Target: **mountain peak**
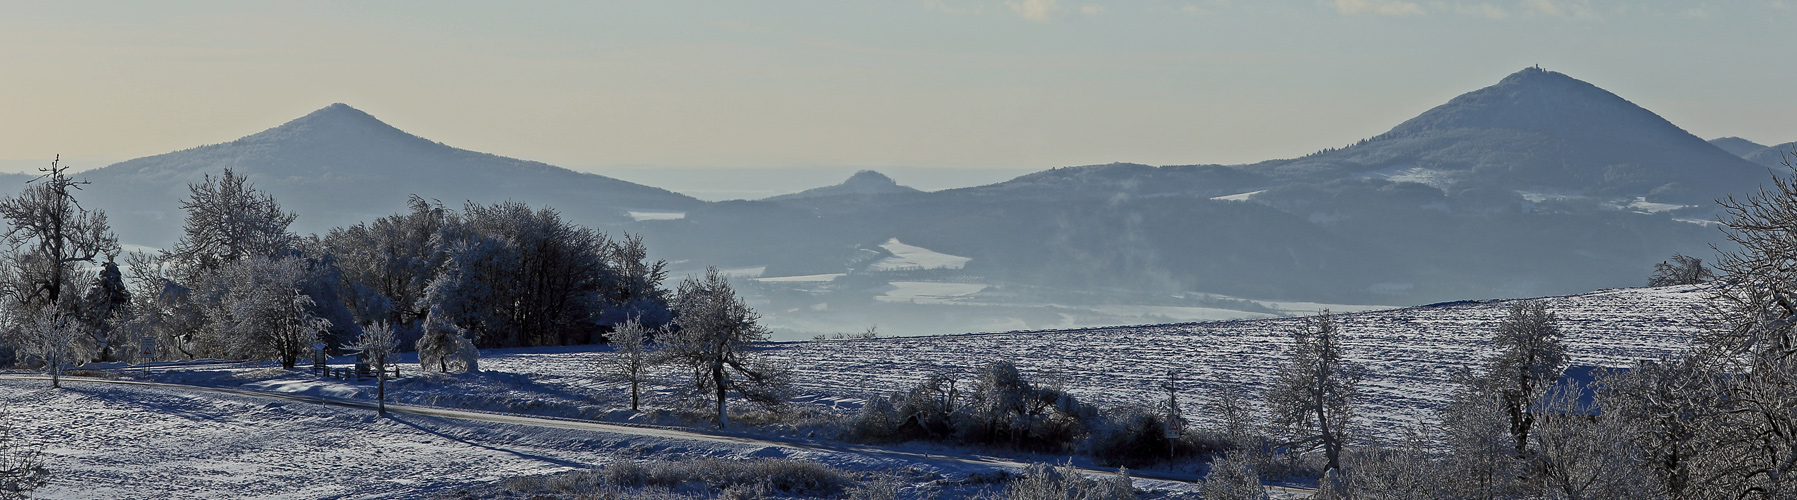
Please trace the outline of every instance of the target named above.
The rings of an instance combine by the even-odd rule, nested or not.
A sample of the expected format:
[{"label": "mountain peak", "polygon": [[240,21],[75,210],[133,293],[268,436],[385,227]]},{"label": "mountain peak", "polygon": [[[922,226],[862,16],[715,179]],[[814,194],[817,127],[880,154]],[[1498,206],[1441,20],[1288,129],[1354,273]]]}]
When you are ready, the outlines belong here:
[{"label": "mountain peak", "polygon": [[1767,146],[1739,137],[1731,136],[1708,140],[1709,143],[1737,156],[1745,157],[1750,154],[1766,148]]},{"label": "mountain peak", "polygon": [[810,189],[796,193],[772,197],[767,200],[787,200],[852,195],[877,195],[921,192],[915,188],[899,185],[892,178],[873,170],[860,170],[840,184]]},{"label": "mountain peak", "polygon": [[849,187],[858,191],[866,189],[884,190],[899,186],[894,180],[883,174],[873,170],[860,170],[843,182],[841,186]]},{"label": "mountain peak", "polygon": [[404,132],[363,111],[343,103],[334,103],[273,128],[239,139],[240,143],[300,142],[321,143],[335,143],[339,147],[346,143],[365,143],[371,140],[396,140],[419,143],[433,142]]},{"label": "mountain peak", "polygon": [[1494,85],[1461,95],[1393,128],[1386,136],[1412,136],[1457,129],[1496,129],[1539,134],[1567,140],[1610,140],[1636,143],[1655,142],[1689,143],[1702,141],[1656,114],[1606,90],[1564,74],[1535,67],[1529,67],[1505,77]]}]

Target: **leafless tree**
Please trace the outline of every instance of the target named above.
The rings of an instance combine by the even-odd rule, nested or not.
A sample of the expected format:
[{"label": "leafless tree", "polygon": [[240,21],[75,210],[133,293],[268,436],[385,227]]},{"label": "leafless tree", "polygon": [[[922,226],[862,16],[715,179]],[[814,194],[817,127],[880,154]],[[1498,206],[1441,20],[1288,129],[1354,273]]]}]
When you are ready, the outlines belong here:
[{"label": "leafless tree", "polygon": [[9,226],[4,236],[11,249],[7,252],[8,262],[0,288],[11,317],[18,321],[34,321],[40,310],[51,309],[59,313],[77,313],[78,302],[65,299],[76,298],[83,280],[76,264],[94,265],[103,257],[109,262],[118,254],[120,247],[103,211],[90,211],[82,207],[72,196],[87,182],[73,180],[57,158],[17,196],[0,199],[0,218],[5,218]]},{"label": "leafless tree", "polygon": [[[648,381],[650,368],[658,361],[658,354],[652,342],[651,331],[646,328],[637,320],[633,318],[623,323],[610,335],[613,355],[603,358],[600,369],[602,377],[609,380],[628,383],[631,391],[631,409],[635,411],[640,409],[640,399],[641,385]],[[659,336],[666,336],[666,330],[659,330],[653,333]]]},{"label": "leafless tree", "polygon": [[378,322],[364,328],[355,348],[372,366],[376,373],[377,383],[377,415],[385,416],[385,381],[387,377],[387,370],[398,347],[398,340],[389,324],[383,322]]},{"label": "leafless tree", "polygon": [[1447,405],[1439,411],[1444,467],[1448,472],[1442,477],[1447,491],[1453,492],[1452,498],[1487,500],[1524,496],[1527,491],[1521,480],[1525,473],[1526,463],[1514,452],[1514,440],[1510,434],[1508,416],[1500,403],[1501,396],[1487,375],[1463,368],[1450,376],[1455,388]]},{"label": "leafless tree", "polygon": [[1327,461],[1326,469],[1339,469],[1341,451],[1346,445],[1349,426],[1354,416],[1354,405],[1359,396],[1358,386],[1365,372],[1361,365],[1345,358],[1340,330],[1326,309],[1320,315],[1304,318],[1300,326],[1291,331],[1292,343],[1287,353],[1287,360],[1278,370],[1275,380],[1266,397],[1274,423],[1297,432],[1293,445],[1308,445],[1321,448]]},{"label": "leafless tree", "polygon": [[60,374],[71,361],[82,357],[79,341],[83,335],[77,322],[63,313],[52,309],[41,309],[17,332],[22,338],[17,341],[19,348],[27,354],[41,358],[45,364],[45,369],[52,375],[52,387],[60,387]]},{"label": "leafless tree", "polygon": [[270,194],[255,189],[246,179],[227,168],[220,177],[205,176],[203,182],[189,185],[191,195],[180,207],[187,212],[182,237],[166,255],[189,272],[215,269],[223,265],[255,256],[272,257],[292,247],[295,237],[286,230],[298,215],[283,211]]},{"label": "leafless tree", "polygon": [[1708,282],[1714,279],[1712,271],[1704,265],[1701,259],[1680,254],[1675,254],[1672,258],[1655,265],[1655,269],[1649,278],[1647,285],[1651,287],[1698,284]]},{"label": "leafless tree", "polygon": [[[1706,460],[1711,473],[1693,479],[1697,486],[1710,493],[1732,497],[1785,498],[1797,497],[1797,413],[1791,410],[1797,407],[1797,264],[1797,182],[1797,178],[1788,175],[1772,178],[1772,186],[1746,198],[1724,200],[1726,236],[1738,246],[1723,253],[1718,267],[1727,285],[1713,296],[1718,328],[1699,337],[1690,362],[1716,377],[1723,390],[1722,411],[1707,425],[1707,438],[1721,449]],[[1787,158],[1786,167],[1797,173]]]},{"label": "leafless tree", "polygon": [[717,423],[722,428],[728,428],[727,395],[733,391],[752,401],[775,406],[783,401],[788,378],[787,371],[760,362],[753,356],[752,343],[768,339],[768,331],[757,322],[759,317],[735,292],[724,275],[715,268],[709,268],[703,278],[687,278],[679,286],[675,303],[675,332],[667,350],[670,359],[685,365],[693,371],[695,387],[702,392],[710,392],[715,398]]},{"label": "leafless tree", "polygon": [[1562,334],[1557,325],[1555,316],[1542,301],[1524,300],[1510,303],[1507,314],[1493,335],[1492,342],[1498,353],[1489,360],[1487,374],[1498,393],[1502,405],[1509,417],[1511,434],[1518,454],[1525,452],[1535,415],[1529,408],[1538,402],[1566,367],[1568,360]]},{"label": "leafless tree", "polygon": [[1645,498],[1649,492],[1646,470],[1640,462],[1642,456],[1627,437],[1624,427],[1629,424],[1620,418],[1599,418],[1598,409],[1580,400],[1586,388],[1576,381],[1569,381],[1548,391],[1536,410],[1542,414],[1542,418],[1532,436],[1535,466],[1548,497],[1571,500],[1625,498]]}]

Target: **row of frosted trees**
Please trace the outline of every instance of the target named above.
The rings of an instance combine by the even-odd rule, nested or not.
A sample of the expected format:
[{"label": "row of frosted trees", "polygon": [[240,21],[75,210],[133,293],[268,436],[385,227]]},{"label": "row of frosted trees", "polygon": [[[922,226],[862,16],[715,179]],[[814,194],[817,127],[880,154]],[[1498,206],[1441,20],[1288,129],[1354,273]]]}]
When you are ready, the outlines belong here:
[{"label": "row of frosted trees", "polygon": [[1244,410],[1242,394],[1223,394],[1211,410],[1222,419],[1230,450],[1213,462],[1205,487],[1207,498],[1267,498],[1261,477],[1320,474],[1319,498],[1428,499],[1554,498],[1559,499],[1797,499],[1797,182],[1790,176],[1775,179],[1771,190],[1722,202],[1731,250],[1724,251],[1705,314],[1708,326],[1694,335],[1688,352],[1619,369],[1594,369],[1590,384],[1562,375],[1570,362],[1554,315],[1540,301],[1515,301],[1492,337],[1493,356],[1452,375],[1452,396],[1435,415],[1398,432],[1402,438],[1379,440],[1357,427],[1354,410],[1364,370],[1343,354],[1340,332],[1325,314],[1294,329],[1288,361],[1264,396],[1265,416]]},{"label": "row of frosted trees", "polygon": [[664,262],[650,260],[640,236],[616,238],[567,222],[554,210],[509,202],[487,205],[469,203],[459,211],[413,196],[408,211],[318,235],[298,236],[288,229],[296,217],[231,170],[190,186],[182,235],[172,249],[124,254],[102,211],[84,209],[75,199],[81,185],[56,162],[17,196],[0,200],[0,215],[8,222],[7,251],[0,256],[0,330],[17,360],[58,366],[91,361],[145,361],[144,346],[150,346],[149,359],[215,358],[273,360],[291,368],[322,345],[327,352],[344,353],[356,344],[364,327],[380,324],[392,329],[401,346],[417,346],[426,371],[474,370],[475,348],[593,343],[628,317],[657,327],[671,320]]}]

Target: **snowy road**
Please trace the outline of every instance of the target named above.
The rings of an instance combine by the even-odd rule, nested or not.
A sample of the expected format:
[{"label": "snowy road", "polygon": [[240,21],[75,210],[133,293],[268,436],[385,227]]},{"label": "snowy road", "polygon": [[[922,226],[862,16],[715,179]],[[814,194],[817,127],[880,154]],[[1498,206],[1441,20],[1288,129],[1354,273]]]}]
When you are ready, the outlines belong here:
[{"label": "snowy road", "polygon": [[[43,376],[0,375],[0,393],[22,431],[43,444],[48,467],[56,474],[39,496],[52,498],[232,497],[245,498],[405,498],[429,495],[510,477],[589,467],[618,459],[702,457],[787,457],[814,460],[850,470],[877,470],[909,466],[951,475],[995,468],[1023,468],[1022,463],[988,457],[936,455],[833,443],[774,440],[651,427],[531,417],[405,405],[389,405],[390,419],[375,418],[370,402],[229,389],[129,381],[64,377],[64,390],[49,389]],[[1158,479],[1184,482],[1195,477],[1159,474]]]}]

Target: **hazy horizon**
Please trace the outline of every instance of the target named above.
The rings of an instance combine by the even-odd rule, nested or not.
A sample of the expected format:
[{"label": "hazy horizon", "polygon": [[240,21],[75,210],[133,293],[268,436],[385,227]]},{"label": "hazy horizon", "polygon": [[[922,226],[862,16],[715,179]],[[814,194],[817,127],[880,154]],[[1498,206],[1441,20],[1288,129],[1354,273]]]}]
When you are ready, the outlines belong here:
[{"label": "hazy horizon", "polygon": [[[1787,91],[1797,67],[1767,63],[1791,59],[1797,48],[1781,36],[1797,15],[1797,5],[1782,0],[1710,4],[1579,1],[1453,2],[1378,0],[1267,2],[1079,2],[1047,0],[939,1],[878,4],[701,2],[680,4],[351,6],[190,2],[13,5],[0,24],[1,112],[10,118],[0,130],[0,169],[25,172],[60,153],[79,169],[240,138],[338,101],[350,104],[409,132],[454,146],[594,172],[651,164],[663,168],[881,168],[1031,170],[1122,161],[1151,164],[1240,163],[1297,156],[1375,135],[1439,103],[1535,63],[1615,91],[1702,137],[1741,136],[1767,145],[1797,140],[1797,103]],[[920,187],[936,180],[898,179]]]}]

